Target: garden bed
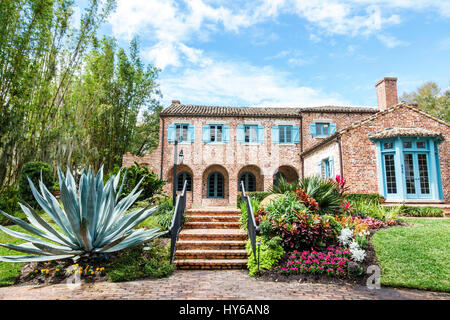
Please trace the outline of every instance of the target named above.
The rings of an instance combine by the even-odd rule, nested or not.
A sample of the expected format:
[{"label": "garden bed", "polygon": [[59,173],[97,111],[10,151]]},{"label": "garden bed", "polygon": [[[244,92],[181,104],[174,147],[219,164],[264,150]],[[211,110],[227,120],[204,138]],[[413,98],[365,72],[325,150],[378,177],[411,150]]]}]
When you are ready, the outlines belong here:
[{"label": "garden bed", "polygon": [[368,267],[372,265],[379,266],[379,262],[377,259],[375,251],[371,241],[372,237],[376,232],[398,226],[407,226],[409,225],[403,222],[399,222],[397,225],[384,227],[375,230],[371,230],[369,237],[370,241],[366,250],[365,260],[358,265],[363,268],[363,273],[359,276],[351,276],[347,275],[338,277],[339,276],[331,276],[325,273],[319,274],[299,273],[301,274],[284,274],[281,268],[285,267],[290,257],[291,253],[285,253],[280,260],[278,265],[266,271],[255,275],[255,279],[263,281],[288,282],[322,283],[325,284],[339,284],[362,285],[366,285],[368,278],[374,273],[368,274],[366,272]]},{"label": "garden bed", "polygon": [[138,246],[122,251],[114,253],[109,255],[108,259],[102,258],[81,259],[75,263],[70,259],[34,263],[27,263],[22,267],[14,285],[47,285],[63,283],[74,281],[77,276],[83,283],[88,283],[104,281],[110,281],[115,282],[136,280],[146,278],[156,278],[168,276],[173,272],[173,266],[169,264],[168,251],[168,246],[171,239],[164,238],[154,239],[149,250],[144,250],[144,246]]}]

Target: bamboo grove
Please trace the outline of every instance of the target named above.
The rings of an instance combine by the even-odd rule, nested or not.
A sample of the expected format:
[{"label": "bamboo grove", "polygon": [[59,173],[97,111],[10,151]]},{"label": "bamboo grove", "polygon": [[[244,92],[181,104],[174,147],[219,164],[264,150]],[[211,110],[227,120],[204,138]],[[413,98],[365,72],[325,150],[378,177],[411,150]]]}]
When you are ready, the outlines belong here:
[{"label": "bamboo grove", "polygon": [[44,161],[55,167],[69,167],[73,170],[90,165],[96,170],[103,164],[106,172],[121,164],[121,156],[127,151],[142,153],[153,147],[157,140],[160,107],[158,101],[160,94],[156,81],[159,71],[150,65],[144,65],[139,57],[138,39],[133,39],[126,49],[119,47],[115,38],[99,37],[100,28],[115,7],[114,0],[91,0],[79,15],[75,14],[75,6],[72,0],[0,0],[0,188],[17,183],[18,175],[23,164],[29,161]]}]

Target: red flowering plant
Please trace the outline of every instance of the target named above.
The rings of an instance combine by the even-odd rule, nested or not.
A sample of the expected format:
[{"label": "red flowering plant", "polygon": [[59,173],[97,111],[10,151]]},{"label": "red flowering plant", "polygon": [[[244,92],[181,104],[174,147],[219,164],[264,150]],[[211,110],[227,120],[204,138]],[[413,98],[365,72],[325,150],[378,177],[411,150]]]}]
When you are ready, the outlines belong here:
[{"label": "red flowering plant", "polygon": [[341,214],[350,215],[353,213],[354,209],[353,210],[353,206],[350,202],[346,201],[348,202],[341,202],[340,207]]},{"label": "red flowering plant", "polygon": [[341,175],[336,175],[335,179],[330,178],[330,181],[336,185],[338,190],[339,190],[339,195],[342,199],[344,192],[346,192],[349,188],[350,187],[346,186],[346,180],[345,178],[340,176]]},{"label": "red flowering plant", "polygon": [[297,274],[301,273],[310,274],[320,274],[325,273],[331,276],[342,276],[346,275],[346,270],[348,269],[348,265],[350,261],[351,253],[348,251],[340,247],[329,246],[325,251],[308,250],[299,252],[295,250],[292,252],[285,266],[280,269],[283,274]]},{"label": "red flowering plant", "polygon": [[319,206],[317,202],[314,198],[309,196],[303,188],[297,188],[296,191],[296,195],[297,199],[299,202],[304,204],[309,210],[313,211],[317,211],[319,208]]},{"label": "red flowering plant", "polygon": [[299,218],[290,224],[285,223],[279,224],[274,228],[278,229],[281,233],[281,236],[284,242],[285,249],[289,250],[316,247],[322,247],[334,240],[335,234],[333,229],[330,223],[327,219],[323,219],[321,216],[307,213],[298,213],[297,216]]}]

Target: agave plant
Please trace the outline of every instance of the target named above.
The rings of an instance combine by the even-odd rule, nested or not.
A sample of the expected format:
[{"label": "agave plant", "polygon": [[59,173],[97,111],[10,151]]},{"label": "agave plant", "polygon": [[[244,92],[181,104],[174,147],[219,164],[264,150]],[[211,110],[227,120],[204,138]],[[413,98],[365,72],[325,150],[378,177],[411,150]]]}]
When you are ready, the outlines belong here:
[{"label": "agave plant", "polygon": [[134,228],[156,211],[157,207],[146,207],[127,213],[127,211],[139,196],[142,191],[136,192],[142,180],[136,186],[127,196],[120,199],[120,195],[126,178],[126,173],[117,192],[121,172],[111,178],[103,185],[103,167],[96,175],[92,172],[84,170],[81,176],[78,189],[70,170],[67,170],[66,177],[59,168],[58,171],[62,207],[40,179],[39,184],[40,194],[30,179],[28,179],[33,195],[40,206],[49,216],[59,228],[55,228],[48,223],[30,206],[19,203],[30,224],[0,210],[1,213],[31,234],[19,232],[0,226],[1,230],[9,235],[29,242],[18,245],[8,244],[0,244],[2,247],[33,255],[11,256],[0,256],[0,261],[9,262],[33,262],[85,257],[114,252],[142,243],[161,235],[166,232],[159,232],[159,228],[148,230]]}]

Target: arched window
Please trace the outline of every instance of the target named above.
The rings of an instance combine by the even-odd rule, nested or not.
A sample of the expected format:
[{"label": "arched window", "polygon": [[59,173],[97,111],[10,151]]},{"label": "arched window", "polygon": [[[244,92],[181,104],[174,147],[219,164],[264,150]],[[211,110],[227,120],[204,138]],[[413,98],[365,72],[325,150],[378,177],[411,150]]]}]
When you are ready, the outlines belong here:
[{"label": "arched window", "polygon": [[278,182],[280,178],[284,178],[282,179],[286,180],[286,176],[282,173],[280,172],[278,172],[274,174],[273,179],[273,184],[274,186],[278,186]]},{"label": "arched window", "polygon": [[240,191],[242,191],[241,184],[242,180],[244,183],[244,187],[246,192],[252,192],[256,191],[256,179],[254,175],[252,173],[248,172],[245,172],[241,174],[239,178],[238,189]]},{"label": "arched window", "polygon": [[210,198],[224,198],[224,176],[219,172],[213,172],[208,176],[207,193],[207,197]]},{"label": "arched window", "polygon": [[177,191],[181,191],[183,190],[184,182],[187,181],[187,186],[186,190],[188,191],[192,191],[192,177],[190,173],[186,172],[182,172],[177,175]]}]

